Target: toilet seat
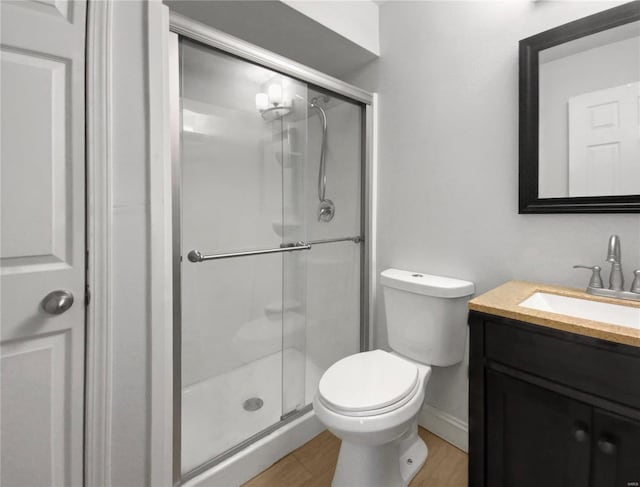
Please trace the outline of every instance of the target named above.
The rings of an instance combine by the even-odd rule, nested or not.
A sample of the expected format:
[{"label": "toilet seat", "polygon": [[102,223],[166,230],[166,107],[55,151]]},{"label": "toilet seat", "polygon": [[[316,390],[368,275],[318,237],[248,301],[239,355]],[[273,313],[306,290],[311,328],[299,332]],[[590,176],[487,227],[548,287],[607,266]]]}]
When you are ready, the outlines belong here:
[{"label": "toilet seat", "polygon": [[349,356],[335,363],[325,372],[320,381],[318,391],[318,397],[324,406],[338,413],[349,416],[373,416],[395,410],[408,402],[419,391],[419,371],[415,364],[382,350],[375,350]]}]

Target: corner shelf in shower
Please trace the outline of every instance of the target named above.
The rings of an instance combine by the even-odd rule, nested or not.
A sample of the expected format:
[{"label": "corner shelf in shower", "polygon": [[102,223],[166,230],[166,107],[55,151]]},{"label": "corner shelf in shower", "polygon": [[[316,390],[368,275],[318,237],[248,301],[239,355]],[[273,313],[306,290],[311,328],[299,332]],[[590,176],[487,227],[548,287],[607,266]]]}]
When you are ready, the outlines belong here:
[{"label": "corner shelf in shower", "polygon": [[270,319],[278,319],[282,317],[283,313],[294,312],[300,312],[302,309],[302,303],[296,300],[288,299],[283,301],[281,300],[271,303],[265,306],[264,309],[265,316]]},{"label": "corner shelf in shower", "polygon": [[275,158],[279,165],[280,165],[284,168],[289,168],[298,167],[299,163],[302,158],[303,154],[299,152],[285,152],[285,158],[283,162],[283,151],[275,151],[274,154]]},{"label": "corner shelf in shower", "polygon": [[287,343],[293,343],[301,341],[304,335],[307,324],[306,316],[296,312],[284,314],[279,320],[271,320],[264,317],[256,318],[241,325],[234,333],[232,339],[234,349],[240,354],[245,355],[245,361],[258,356],[265,355],[278,352],[281,348],[284,339]]},{"label": "corner shelf in shower", "polygon": [[280,221],[276,221],[272,222],[272,227],[274,231],[278,236],[282,237],[286,235],[290,236],[294,230],[301,228],[304,224],[300,220],[294,219],[284,222]]}]

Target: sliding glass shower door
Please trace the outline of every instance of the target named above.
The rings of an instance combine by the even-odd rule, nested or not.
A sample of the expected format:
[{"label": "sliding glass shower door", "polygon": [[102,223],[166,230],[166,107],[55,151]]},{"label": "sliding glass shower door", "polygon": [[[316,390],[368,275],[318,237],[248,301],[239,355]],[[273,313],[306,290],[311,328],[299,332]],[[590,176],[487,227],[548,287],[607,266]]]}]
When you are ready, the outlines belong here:
[{"label": "sliding glass shower door", "polygon": [[303,82],[181,37],[179,42],[180,86],[179,228],[180,236],[180,316],[178,322],[180,379],[179,398],[180,473],[188,476],[233,454],[296,414],[309,408],[322,372],[337,360],[360,350],[362,231],[362,105],[321,90]]},{"label": "sliding glass shower door", "polygon": [[[306,250],[291,251],[288,247],[306,241],[303,207],[306,130],[306,103],[293,103],[293,98],[306,100],[306,87],[300,82],[183,39],[181,47],[182,77],[182,396],[182,468],[185,472],[231,449],[304,405],[304,379]],[[208,260],[197,262],[196,251]]]}]

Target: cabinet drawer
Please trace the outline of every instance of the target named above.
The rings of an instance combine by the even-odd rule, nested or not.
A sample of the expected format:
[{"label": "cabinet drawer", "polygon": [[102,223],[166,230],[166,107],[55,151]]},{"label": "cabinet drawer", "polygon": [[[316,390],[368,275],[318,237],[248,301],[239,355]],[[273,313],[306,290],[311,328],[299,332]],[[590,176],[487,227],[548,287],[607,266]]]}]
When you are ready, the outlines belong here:
[{"label": "cabinet drawer", "polygon": [[532,325],[514,322],[507,324],[486,320],[485,325],[485,357],[491,361],[495,361],[570,387],[585,392],[640,409],[640,353],[634,349],[618,344],[590,339],[590,343],[580,343],[583,337]]}]

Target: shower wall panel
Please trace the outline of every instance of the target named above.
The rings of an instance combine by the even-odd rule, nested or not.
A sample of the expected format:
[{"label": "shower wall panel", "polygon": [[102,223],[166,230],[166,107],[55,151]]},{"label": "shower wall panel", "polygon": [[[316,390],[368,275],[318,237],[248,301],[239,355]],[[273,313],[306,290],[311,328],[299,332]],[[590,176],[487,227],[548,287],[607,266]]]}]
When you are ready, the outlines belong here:
[{"label": "shower wall panel", "polygon": [[[233,250],[278,247],[282,238],[274,230],[274,222],[282,221],[282,178],[274,155],[281,148],[272,142],[273,132],[255,108],[255,95],[274,73],[214,52],[197,44],[183,43],[182,221],[183,256],[192,248],[208,253],[217,253]],[[183,387],[234,369],[246,363],[279,350],[281,346],[281,318],[277,311],[282,295],[282,258],[276,256],[271,258],[219,261],[198,265],[183,261],[182,272],[183,313],[182,328],[183,354],[182,368]],[[264,313],[268,309],[277,309],[271,316]]]},{"label": "shower wall panel", "polygon": [[326,106],[328,130],[326,165],[326,197],[332,200],[336,209],[334,218],[329,222],[319,222],[317,217],[318,197],[318,169],[320,158],[321,139],[322,131],[318,115],[313,111],[309,111],[308,130],[308,168],[305,175],[306,192],[306,209],[309,240],[345,237],[359,235],[361,231],[361,203],[362,143],[363,139],[362,128],[362,106],[333,96],[324,104],[323,94],[310,91],[309,97],[318,99],[321,106]]}]

